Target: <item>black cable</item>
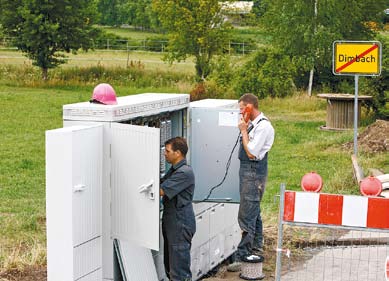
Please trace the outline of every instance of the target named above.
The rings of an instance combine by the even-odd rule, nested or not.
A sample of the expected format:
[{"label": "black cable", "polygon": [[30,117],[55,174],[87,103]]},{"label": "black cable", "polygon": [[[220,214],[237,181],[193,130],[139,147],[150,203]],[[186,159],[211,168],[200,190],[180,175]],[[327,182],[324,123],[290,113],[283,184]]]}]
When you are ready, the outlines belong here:
[{"label": "black cable", "polygon": [[228,160],[226,164],[226,168],[224,176],[221,182],[215,186],[210,189],[209,193],[206,198],[199,202],[203,202],[208,200],[212,193],[215,189],[223,184],[225,180],[228,173],[229,168],[231,163],[231,159],[234,151],[239,141],[240,136],[240,132],[237,139],[229,156]]}]

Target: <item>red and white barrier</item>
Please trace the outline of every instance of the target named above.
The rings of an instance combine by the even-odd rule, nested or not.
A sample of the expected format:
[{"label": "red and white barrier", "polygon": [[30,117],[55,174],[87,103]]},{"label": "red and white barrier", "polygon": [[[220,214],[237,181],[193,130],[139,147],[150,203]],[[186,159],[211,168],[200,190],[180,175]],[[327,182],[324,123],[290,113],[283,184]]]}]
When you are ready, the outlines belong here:
[{"label": "red and white barrier", "polygon": [[321,193],[285,191],[285,198],[283,220],[287,222],[306,223],[329,225],[333,225],[368,228],[389,229],[389,199],[387,198],[329,194]]},{"label": "red and white barrier", "polygon": [[386,259],[385,264],[385,273],[386,281],[389,281],[389,255]]}]

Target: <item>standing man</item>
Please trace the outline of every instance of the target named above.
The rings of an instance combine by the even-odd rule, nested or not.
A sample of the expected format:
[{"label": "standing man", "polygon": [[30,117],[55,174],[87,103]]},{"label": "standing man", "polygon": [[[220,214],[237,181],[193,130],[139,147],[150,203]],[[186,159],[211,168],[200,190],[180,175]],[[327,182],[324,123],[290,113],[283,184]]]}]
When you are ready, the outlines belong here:
[{"label": "standing man", "polygon": [[263,229],[260,211],[260,203],[264,193],[268,171],[268,152],[272,147],[274,139],[274,130],[270,122],[258,108],[258,100],[256,96],[252,94],[244,94],[239,100],[239,105],[242,116],[238,126],[241,133],[240,147],[239,151],[240,167],[239,173],[240,203],[238,216],[238,220],[242,233],[242,237],[237,249],[235,262],[229,265],[227,271],[239,271],[241,267],[241,261],[243,257],[251,255],[263,255]]},{"label": "standing man", "polygon": [[191,264],[190,251],[192,238],[196,230],[195,217],[192,202],[195,185],[194,173],[191,167],[187,165],[186,156],[188,149],[187,143],[185,139],[181,137],[176,137],[165,141],[165,155],[166,161],[172,165],[165,176],[161,179],[160,192],[160,196],[163,196],[163,205],[164,207],[162,219],[162,228],[164,240],[164,264],[167,277],[172,281],[192,281],[192,276],[190,268]]}]

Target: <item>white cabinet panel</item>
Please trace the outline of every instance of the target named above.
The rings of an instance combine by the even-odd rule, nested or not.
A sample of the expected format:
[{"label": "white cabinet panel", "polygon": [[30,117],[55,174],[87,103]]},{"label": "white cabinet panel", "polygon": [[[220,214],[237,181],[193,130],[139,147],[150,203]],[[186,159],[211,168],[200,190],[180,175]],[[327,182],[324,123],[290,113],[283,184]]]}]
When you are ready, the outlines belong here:
[{"label": "white cabinet panel", "polygon": [[224,225],[226,228],[233,225],[238,223],[238,216],[239,208],[239,204],[231,203],[225,203],[224,208]]},{"label": "white cabinet panel", "polygon": [[[224,177],[229,158],[239,134],[239,129],[237,128],[239,113],[237,109],[216,108],[204,107],[196,107],[190,109],[190,146],[191,165],[194,171],[196,180],[196,187],[194,197],[194,201],[200,201],[206,198],[211,188],[218,185]],[[218,188],[214,189],[210,198],[225,199],[230,198],[230,202],[239,202],[239,174],[238,145],[234,151],[231,157],[228,173],[223,183]]]},{"label": "white cabinet panel", "polygon": [[120,260],[121,265],[124,272],[122,272],[125,281],[157,281],[158,278],[152,254],[150,250],[146,248],[136,245],[130,242],[116,240],[116,251]]},{"label": "white cabinet panel", "polygon": [[97,270],[77,280],[78,281],[98,281],[102,280],[102,270],[100,269],[98,270]]},{"label": "white cabinet panel", "polygon": [[200,247],[199,266],[199,274],[202,275],[206,274],[211,268],[210,263],[210,243],[209,241],[201,246]]},{"label": "white cabinet panel", "polygon": [[210,264],[209,247],[209,241],[206,242],[206,243],[202,245],[195,248],[192,247],[191,252],[191,269],[193,280],[197,280],[207,273],[211,268]]},{"label": "white cabinet panel", "polygon": [[[86,131],[82,135],[74,136],[73,155],[72,177],[73,195],[72,206],[73,204],[73,245],[76,246],[94,237],[101,236],[102,228],[102,140],[101,134],[98,136]],[[92,135],[87,137],[86,134]],[[95,137],[99,138],[96,141]]]},{"label": "white cabinet panel", "polygon": [[236,247],[237,248],[241,240],[242,236],[242,232],[240,228],[238,223],[234,225],[233,226],[233,234],[232,232],[234,244]]},{"label": "white cabinet panel", "polygon": [[130,241],[135,244],[155,250],[159,250],[159,183],[160,131],[156,128],[145,127],[113,123],[111,127],[111,181],[112,195],[111,199],[112,217],[112,236],[123,241]]},{"label": "white cabinet panel", "polygon": [[[85,243],[74,248],[74,258],[73,262],[74,268],[74,280],[78,280],[80,278],[98,270],[102,267],[101,251],[102,247],[102,241],[101,236],[97,238],[92,240]],[[103,278],[101,275],[99,280]]]},{"label": "white cabinet panel", "polygon": [[[75,279],[101,267],[102,260],[101,243],[85,246],[93,240],[100,240],[102,231],[101,222],[102,218],[101,201],[102,175],[102,145],[103,133],[102,126],[75,126],[46,132],[46,208],[47,230],[47,255],[48,281],[67,281]],[[80,264],[76,261],[82,254],[82,260],[92,260],[93,262]],[[78,252],[82,249],[81,254]]]},{"label": "white cabinet panel", "polygon": [[164,244],[162,230],[162,222],[161,220],[160,227],[160,236],[159,234],[160,240],[160,247],[159,251],[151,251],[152,253],[158,279],[159,281],[163,281],[168,280],[166,276],[164,264]]},{"label": "white cabinet panel", "polygon": [[223,232],[225,226],[224,222],[225,218],[225,203],[220,203],[210,209],[210,234],[209,234],[211,238],[215,236],[219,233]]},{"label": "white cabinet panel", "polygon": [[225,229],[224,234],[225,235],[224,248],[225,257],[227,258],[228,257],[236,251],[237,247],[235,236],[236,236],[235,232],[236,228],[234,226],[230,226]]},{"label": "white cabinet panel", "polygon": [[210,243],[210,264],[211,268],[215,267],[218,264],[224,259],[224,248],[225,238],[224,233],[220,233],[215,236],[216,237],[211,238]]},{"label": "white cabinet panel", "polygon": [[195,218],[196,220],[196,232],[192,240],[192,248],[196,248],[203,244],[209,240],[210,221],[209,217],[210,213],[209,209],[199,214],[196,214]]}]

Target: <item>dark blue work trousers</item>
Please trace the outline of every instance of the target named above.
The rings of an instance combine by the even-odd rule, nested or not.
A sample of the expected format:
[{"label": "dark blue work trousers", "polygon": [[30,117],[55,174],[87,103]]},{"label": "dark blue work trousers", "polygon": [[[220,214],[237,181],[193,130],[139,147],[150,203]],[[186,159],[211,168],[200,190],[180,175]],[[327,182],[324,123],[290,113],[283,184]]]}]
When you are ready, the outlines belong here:
[{"label": "dark blue work trousers", "polygon": [[251,161],[241,160],[239,173],[240,191],[240,204],[238,218],[239,225],[242,231],[242,237],[236,253],[236,257],[239,261],[245,256],[250,255],[253,248],[262,248],[263,238],[263,226],[261,217],[260,204],[263,194],[264,194],[268,171],[267,158],[267,153],[261,161]]},{"label": "dark blue work trousers", "polygon": [[189,217],[187,221],[182,222],[182,221],[171,218],[163,220],[162,227],[164,242],[164,263],[167,276],[171,281],[192,281],[192,276],[190,268],[191,262],[190,249],[191,251],[191,242],[195,231],[195,227],[191,219],[189,219],[192,216],[187,216]]}]

